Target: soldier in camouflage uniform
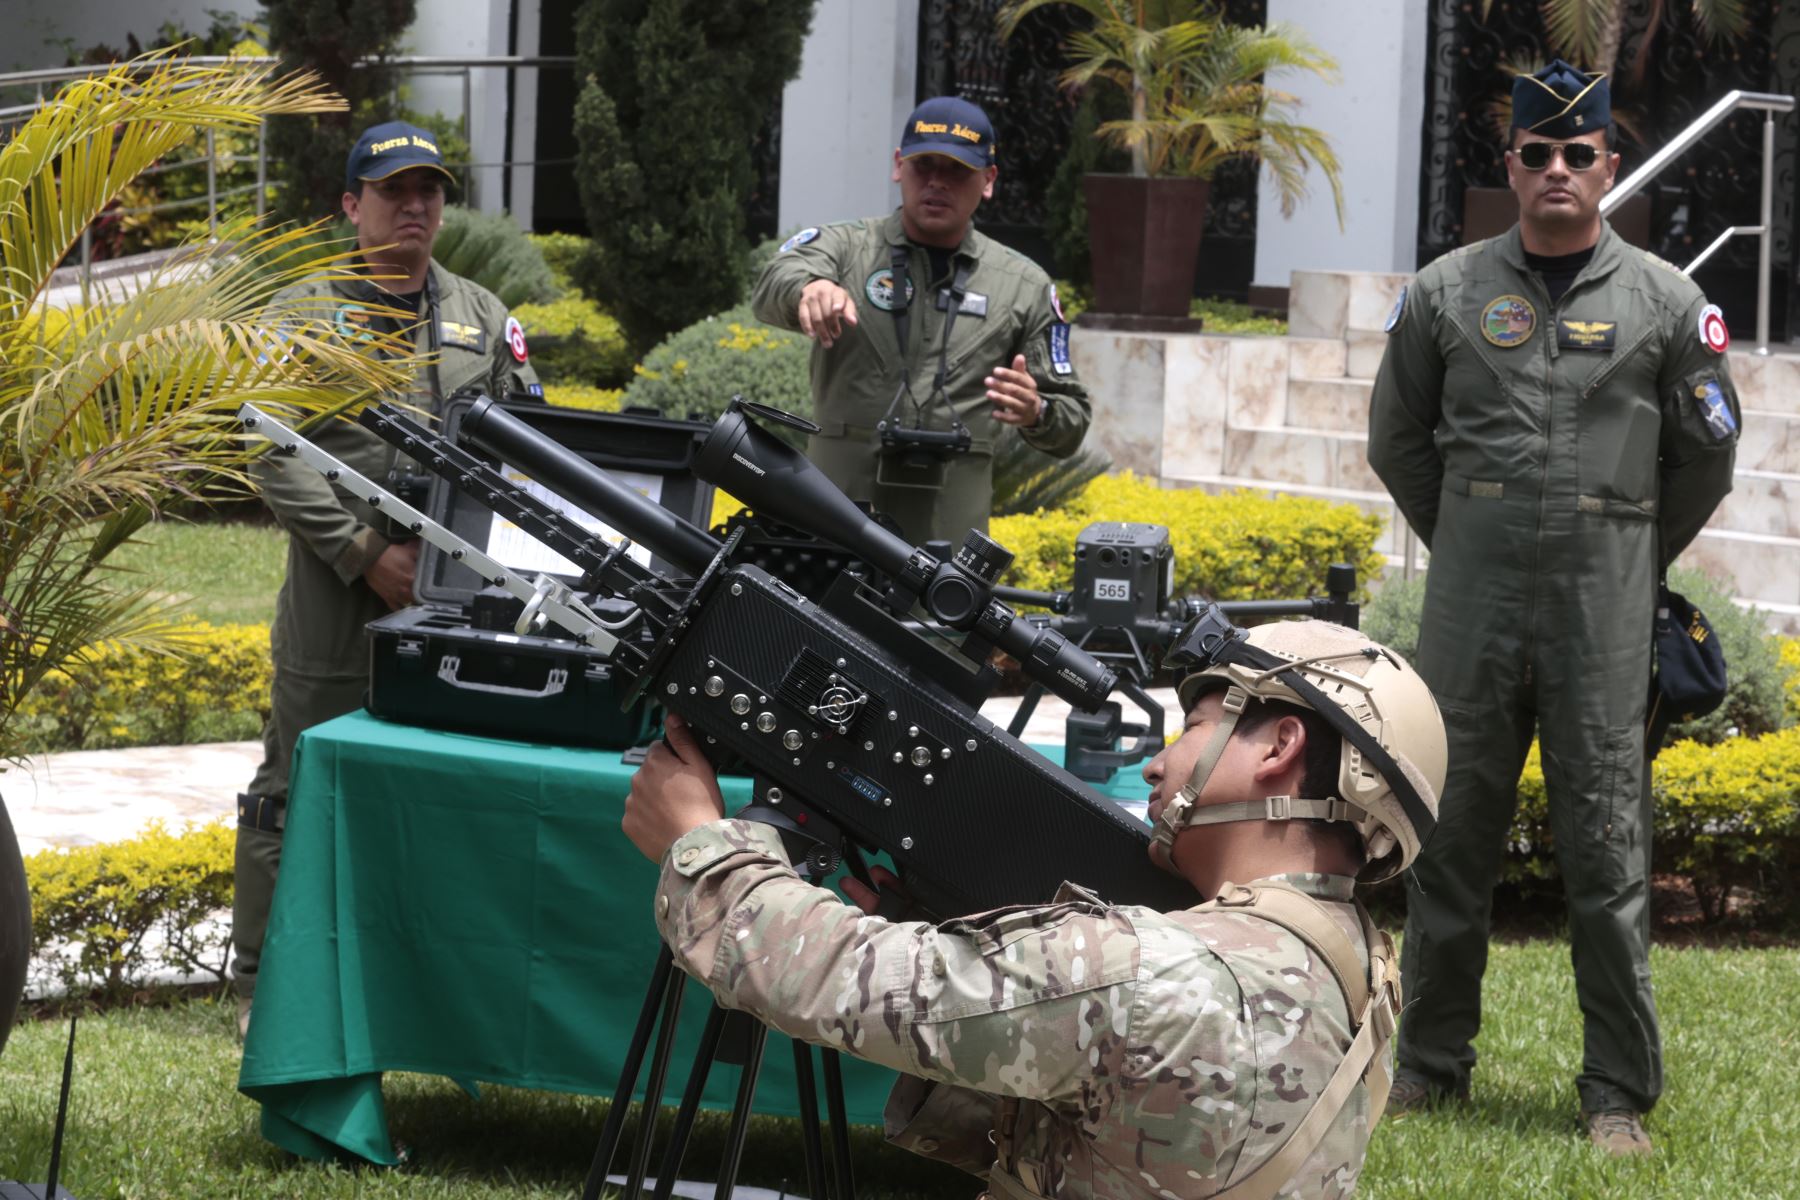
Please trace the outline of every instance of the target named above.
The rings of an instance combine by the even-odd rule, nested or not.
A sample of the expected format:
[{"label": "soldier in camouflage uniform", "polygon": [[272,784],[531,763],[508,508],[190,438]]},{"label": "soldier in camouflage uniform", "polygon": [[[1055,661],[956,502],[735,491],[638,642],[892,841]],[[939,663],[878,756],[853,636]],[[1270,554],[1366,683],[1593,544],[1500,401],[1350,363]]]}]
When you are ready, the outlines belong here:
[{"label": "soldier in camouflage uniform", "polygon": [[[996,174],[992,127],[979,107],[962,99],[941,97],[925,101],[909,118],[894,157],[893,181],[901,185],[902,205],[886,217],[802,230],[787,241],[756,282],[752,304],[759,320],[815,338],[811,364],[815,420],[822,428],[808,444],[807,455],[846,494],[892,517],[912,543],[941,538],[959,546],[969,528],[986,529],[992,506],[992,459],[997,438],[1009,424],[1033,447],[1057,459],[1075,454],[1091,421],[1090,402],[1069,358],[1069,333],[1049,278],[1034,262],[972,229],[972,217],[981,200],[991,197]],[[882,422],[944,434],[960,426],[970,437],[966,453],[883,452]]]},{"label": "soldier in camouflage uniform", "polygon": [[[291,758],[301,731],[361,706],[369,668],[364,628],[369,621],[412,603],[418,540],[298,461],[266,454],[252,470],[264,500],[290,537],[286,573],[271,632],[274,666],[270,716],[263,733],[264,756],[247,793],[239,795],[233,923],[234,975],[241,1029],[246,1029],[280,856]],[[286,290],[279,299],[316,302],[319,318],[332,321],[340,337],[370,341],[378,332],[402,338],[428,357],[411,393],[394,398],[436,413],[444,398],[471,388],[496,397],[524,391],[541,394],[522,331],[500,300],[481,286],[445,271],[429,258],[442,219],[445,180],[452,180],[428,131],[395,121],[366,130],[349,157],[343,205],[372,278],[320,280]],[[313,442],[371,479],[411,473],[416,466],[359,424],[338,419],[308,434]],[[394,308],[419,314],[412,320],[393,316]]]},{"label": "soldier in camouflage uniform", "polygon": [[888,1136],[896,1143],[985,1177],[994,1197],[1348,1197],[1387,1091],[1384,1048],[1398,1003],[1394,950],[1351,897],[1356,878],[1385,879],[1416,855],[1444,771],[1443,728],[1429,693],[1410,668],[1354,631],[1316,621],[1266,625],[1181,682],[1185,731],[1145,768],[1156,826],[1152,859],[1195,885],[1195,908],[1173,912],[1112,906],[1067,883],[1051,905],[1005,909],[937,924],[872,917],[875,894],[847,882],[862,911],[795,876],[773,828],[724,819],[716,786],[691,730],[672,718],[669,744],[653,748],[628,797],[624,829],[644,853],[663,862],[655,918],[679,965],[719,998],[793,1037],[852,1053],[903,1072],[886,1109]]}]

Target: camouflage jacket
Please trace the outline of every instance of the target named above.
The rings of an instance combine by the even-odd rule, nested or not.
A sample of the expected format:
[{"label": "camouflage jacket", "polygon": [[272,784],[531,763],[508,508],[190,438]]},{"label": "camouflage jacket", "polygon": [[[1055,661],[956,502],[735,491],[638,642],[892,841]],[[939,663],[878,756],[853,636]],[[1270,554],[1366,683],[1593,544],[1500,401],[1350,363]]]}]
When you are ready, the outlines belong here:
[{"label": "camouflage jacket", "polygon": [[[656,906],[659,929],[682,969],[706,984],[726,1007],[742,1009],[789,1036],[842,1050],[904,1072],[886,1109],[888,1136],[899,1145],[977,1173],[989,1171],[998,1096],[1023,1100],[1012,1134],[1016,1174],[1025,1187],[1051,1198],[1207,1197],[1246,1175],[1275,1151],[1333,1074],[1352,1038],[1345,1000],[1326,967],[1286,930],[1245,912],[1171,912],[1107,906],[1068,885],[1049,906],[1009,908],[934,925],[870,917],[794,875],[772,829],[725,819],[677,840],[664,863]],[[1369,1135],[1367,1095],[1360,1085],[1282,1197],[1345,1197],[1353,1191]],[[1348,877],[1287,874],[1276,878],[1320,899],[1367,962]]]}]

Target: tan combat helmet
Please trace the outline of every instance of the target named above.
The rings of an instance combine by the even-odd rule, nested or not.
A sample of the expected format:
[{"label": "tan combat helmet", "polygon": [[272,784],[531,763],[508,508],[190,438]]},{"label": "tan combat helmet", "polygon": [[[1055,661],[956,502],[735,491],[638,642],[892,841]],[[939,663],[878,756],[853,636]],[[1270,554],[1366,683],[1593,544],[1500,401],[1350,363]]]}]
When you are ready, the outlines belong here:
[{"label": "tan combat helmet", "polygon": [[[1367,863],[1359,876],[1365,883],[1390,878],[1412,862],[1433,830],[1448,759],[1442,718],[1430,690],[1409,663],[1354,629],[1318,620],[1280,621],[1243,632],[1213,609],[1190,625],[1164,662],[1195,667],[1177,686],[1184,714],[1208,692],[1225,689],[1225,713],[1184,788],[1163,809],[1156,824],[1152,854],[1169,871],[1173,841],[1180,830],[1196,825],[1253,819],[1343,820],[1354,824],[1363,838]],[[1249,699],[1288,702],[1318,713],[1343,739],[1336,795],[1322,798],[1274,797],[1253,802],[1201,805],[1195,803]]]}]

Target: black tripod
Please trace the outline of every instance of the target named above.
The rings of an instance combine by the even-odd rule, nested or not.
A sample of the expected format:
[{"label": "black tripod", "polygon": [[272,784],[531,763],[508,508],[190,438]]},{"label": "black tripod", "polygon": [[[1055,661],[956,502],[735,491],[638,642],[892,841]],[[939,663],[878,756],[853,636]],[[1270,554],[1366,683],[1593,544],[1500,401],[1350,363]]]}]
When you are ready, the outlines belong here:
[{"label": "black tripod", "polygon": [[[583,1191],[583,1200],[596,1200],[609,1175],[653,1026],[657,1034],[624,1192],[624,1200],[640,1200],[661,1104],[685,980],[673,967],[672,951],[665,945],[660,950]],[[671,1200],[712,1063],[719,1061],[741,1064],[741,1071],[714,1200],[729,1200],[735,1184],[769,1029],[745,1013],[722,1009],[715,1001],[710,1010],[657,1177],[654,1200]],[[796,1039],[792,1044],[810,1200],[855,1200],[842,1075],[837,1051],[820,1048],[832,1145],[832,1175],[825,1175],[811,1047]],[[741,818],[762,820],[792,834],[796,829],[778,813],[754,806],[736,814]],[[808,862],[822,866],[820,858],[808,855]]]}]

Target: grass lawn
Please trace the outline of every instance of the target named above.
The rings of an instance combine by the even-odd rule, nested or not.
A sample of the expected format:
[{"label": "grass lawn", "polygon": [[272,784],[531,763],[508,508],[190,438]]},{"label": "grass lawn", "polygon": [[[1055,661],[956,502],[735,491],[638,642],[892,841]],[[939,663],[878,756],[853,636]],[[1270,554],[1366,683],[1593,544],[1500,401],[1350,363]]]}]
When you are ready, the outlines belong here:
[{"label": "grass lawn", "polygon": [[[1580,1058],[1579,1025],[1565,943],[1533,941],[1494,947],[1473,1109],[1385,1121],[1375,1136],[1358,1195],[1373,1200],[1407,1197],[1793,1197],[1800,1183],[1800,1110],[1791,1085],[1800,1032],[1791,1003],[1800,989],[1800,949],[1658,949],[1654,962],[1666,1042],[1667,1094],[1648,1124],[1658,1148],[1648,1161],[1610,1161],[1590,1151],[1577,1131],[1573,1082]],[[477,1102],[439,1078],[390,1075],[385,1092],[392,1132],[414,1150],[411,1164],[396,1171],[294,1161],[258,1136],[258,1108],[234,1091],[238,1053],[224,1005],[196,1000],[165,1009],[121,1010],[83,1020],[63,1181],[81,1198],[406,1197],[572,1196],[578,1193],[605,1105],[592,1099],[489,1087]],[[42,1179],[66,1026],[48,1022],[20,1026],[0,1061],[0,1177]],[[856,1151],[859,1187],[866,1196],[972,1197],[977,1184],[863,1139]],[[794,1123],[758,1122],[747,1151],[743,1182],[804,1188]],[[703,1177],[714,1162],[722,1123],[714,1119],[696,1140],[688,1173]]]},{"label": "grass lawn", "polygon": [[275,599],[285,573],[286,535],[271,524],[166,521],[147,526],[132,543],[117,550],[107,562],[123,569],[118,579],[121,586],[153,585],[187,601],[186,612],[211,624],[272,622]]}]

